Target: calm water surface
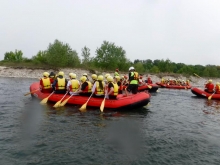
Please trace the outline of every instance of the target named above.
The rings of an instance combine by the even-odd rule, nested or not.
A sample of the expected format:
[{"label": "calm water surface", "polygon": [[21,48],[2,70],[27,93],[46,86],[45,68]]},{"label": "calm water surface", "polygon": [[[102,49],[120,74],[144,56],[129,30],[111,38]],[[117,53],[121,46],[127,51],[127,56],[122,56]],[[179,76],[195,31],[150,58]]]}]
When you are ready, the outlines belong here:
[{"label": "calm water surface", "polygon": [[82,164],[131,165],[152,164],[159,165],[163,164],[172,165],[185,164],[211,165],[220,165],[220,102],[211,100],[201,99],[194,97],[190,90],[179,90],[159,89],[158,93],[152,94],[150,105],[142,108],[124,112],[117,112],[106,110],[104,114],[100,114],[98,109],[90,109],[85,113],[81,113],[76,106],[66,106],[58,110],[53,109],[53,104],[40,105],[39,100],[23,95],[28,92],[30,84],[37,80],[33,79],[9,78],[0,78],[0,164],[3,165],[45,165]]}]

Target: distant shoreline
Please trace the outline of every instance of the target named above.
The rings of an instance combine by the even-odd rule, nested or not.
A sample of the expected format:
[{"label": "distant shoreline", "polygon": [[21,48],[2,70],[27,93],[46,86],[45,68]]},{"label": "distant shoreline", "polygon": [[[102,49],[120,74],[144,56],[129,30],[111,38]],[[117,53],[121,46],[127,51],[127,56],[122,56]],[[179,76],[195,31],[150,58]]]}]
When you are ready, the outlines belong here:
[{"label": "distant shoreline", "polygon": [[[29,69],[23,68],[19,69],[10,67],[2,66],[0,66],[0,77],[4,77],[19,78],[34,78],[38,79],[42,77],[43,72],[47,71],[48,72],[54,71],[51,69],[52,70],[34,69]],[[69,73],[72,72],[76,74],[78,79],[84,74],[82,73],[87,73],[91,78],[92,72],[91,74],[88,70],[78,69],[71,69],[66,68],[61,70],[65,73],[65,77],[68,78]],[[194,76],[190,76],[191,84],[193,86],[205,87],[204,86],[204,82],[208,79],[203,78],[199,78]],[[161,80],[162,79],[155,75],[150,75],[153,81],[153,83],[160,82]],[[220,78],[215,78],[217,79],[213,79],[213,83],[220,82]],[[170,76],[166,76],[163,78],[175,79],[174,77]],[[180,75],[179,78],[184,80],[187,78]],[[146,75],[143,75],[144,79],[146,79]],[[114,72],[109,73],[113,76]],[[105,72],[101,73],[104,75],[107,73]],[[55,74],[57,72],[56,70]],[[120,74],[123,75],[125,74]]]}]

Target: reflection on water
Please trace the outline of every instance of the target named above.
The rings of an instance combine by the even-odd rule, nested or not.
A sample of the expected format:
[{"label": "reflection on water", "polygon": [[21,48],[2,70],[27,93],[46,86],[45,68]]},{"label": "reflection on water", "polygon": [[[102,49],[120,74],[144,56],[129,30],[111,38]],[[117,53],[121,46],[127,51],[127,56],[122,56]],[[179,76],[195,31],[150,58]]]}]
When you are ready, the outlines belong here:
[{"label": "reflection on water", "polygon": [[98,108],[91,108],[83,113],[78,110],[79,106],[66,105],[57,109],[53,108],[54,103],[49,103],[45,105],[39,104],[39,99],[33,99],[29,96],[23,96],[24,93],[28,92],[29,85],[36,80],[30,79],[0,78],[0,105],[1,109],[0,114],[0,160],[1,164],[61,164],[147,164],[195,164],[202,165],[219,164],[220,140],[220,101],[203,99],[195,97],[189,90],[176,90],[160,89],[160,92],[152,94],[151,102],[148,106],[137,109],[124,111],[114,111],[105,109],[104,113],[100,113]]}]

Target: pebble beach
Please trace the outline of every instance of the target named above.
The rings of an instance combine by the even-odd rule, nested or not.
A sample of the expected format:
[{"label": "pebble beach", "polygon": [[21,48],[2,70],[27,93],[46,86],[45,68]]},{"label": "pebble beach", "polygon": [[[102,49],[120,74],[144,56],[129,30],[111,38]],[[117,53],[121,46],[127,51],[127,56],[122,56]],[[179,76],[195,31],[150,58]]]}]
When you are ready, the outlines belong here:
[{"label": "pebble beach", "polygon": [[[2,66],[0,66],[0,77],[4,77],[21,78],[34,78],[38,79],[42,77],[43,72],[47,71],[49,73],[53,71],[55,73],[59,72],[57,71],[52,70],[34,69],[28,69],[22,68],[20,69]],[[184,80],[189,79],[192,86],[194,86],[202,88],[204,87],[204,83],[209,79],[205,78],[200,78],[193,75],[188,78],[185,77],[181,75],[179,75],[178,79],[180,79]],[[84,74],[82,73],[87,73],[90,78],[92,74],[88,70],[78,69],[65,68],[61,70],[65,73],[65,77],[68,78],[69,73],[71,73],[71,72],[76,74],[78,79]],[[144,80],[148,77],[146,76],[150,76],[153,82],[153,83],[160,82],[161,78],[156,75],[154,75],[146,73],[147,74],[143,75]],[[214,84],[216,84],[216,82],[220,82],[220,78],[215,78],[213,79],[212,79]],[[170,76],[166,76],[163,78],[168,79],[175,79],[174,77]],[[129,73],[120,73],[119,71],[119,74],[124,75]],[[102,75],[104,75],[108,72],[102,72]],[[110,72],[109,74],[114,75],[114,72]]]}]

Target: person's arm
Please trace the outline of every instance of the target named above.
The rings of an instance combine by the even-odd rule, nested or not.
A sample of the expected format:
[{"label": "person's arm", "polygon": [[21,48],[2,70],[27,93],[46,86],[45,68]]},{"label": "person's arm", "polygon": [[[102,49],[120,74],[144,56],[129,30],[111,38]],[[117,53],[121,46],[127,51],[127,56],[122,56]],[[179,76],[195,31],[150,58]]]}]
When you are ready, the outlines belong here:
[{"label": "person's arm", "polygon": [[92,88],[92,93],[94,93],[96,88],[96,84],[95,82]]},{"label": "person's arm", "polygon": [[54,81],[52,85],[53,90],[55,90],[56,82],[57,84],[57,79],[55,80]]},{"label": "person's arm", "polygon": [[69,80],[66,87],[66,88],[69,92],[70,90],[71,81]]}]

